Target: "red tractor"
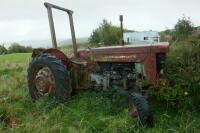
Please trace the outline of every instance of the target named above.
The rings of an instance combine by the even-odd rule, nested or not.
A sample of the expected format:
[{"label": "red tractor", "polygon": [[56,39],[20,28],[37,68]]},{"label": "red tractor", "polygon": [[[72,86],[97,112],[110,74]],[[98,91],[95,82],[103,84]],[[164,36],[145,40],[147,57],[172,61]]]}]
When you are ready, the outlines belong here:
[{"label": "red tractor", "polygon": [[[73,11],[48,3],[44,3],[45,7],[47,8],[51,33],[53,48],[47,49],[35,49],[32,54],[32,59],[29,65],[28,72],[28,84],[30,95],[33,100],[37,100],[44,96],[51,96],[59,100],[64,100],[69,99],[73,91],[98,88],[109,89],[116,87],[122,91],[124,95],[128,100],[128,109],[131,116],[137,117],[141,124],[146,125],[153,126],[153,115],[145,98],[149,90],[160,82],[160,76],[162,72],[162,68],[165,57],[165,55],[169,48],[169,44],[166,42],[150,45],[151,44],[139,45],[124,45],[123,39],[123,31],[121,36],[121,45],[115,46],[86,49],[77,50],[76,40],[72,15]],[[73,56],[71,57],[65,55],[64,53],[57,49],[57,44],[52,13],[52,8],[58,9],[68,13],[71,31],[73,46]],[[122,19],[120,16],[122,32],[123,30]]]}]

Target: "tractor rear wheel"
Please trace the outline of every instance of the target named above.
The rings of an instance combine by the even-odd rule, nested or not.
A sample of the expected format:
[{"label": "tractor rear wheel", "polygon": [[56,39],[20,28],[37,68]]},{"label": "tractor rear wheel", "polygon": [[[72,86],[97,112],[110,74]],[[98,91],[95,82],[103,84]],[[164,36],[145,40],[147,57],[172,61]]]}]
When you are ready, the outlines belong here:
[{"label": "tractor rear wheel", "polygon": [[29,63],[28,74],[28,82],[29,92],[33,100],[37,100],[42,97],[45,96],[50,96],[54,97],[58,100],[64,101],[65,100],[70,97],[72,90],[71,84],[70,73],[66,68],[66,67],[62,62],[62,61],[55,57],[48,54],[43,54],[33,58],[31,62]]},{"label": "tractor rear wheel", "polygon": [[133,117],[134,117],[138,118],[139,122],[143,125],[150,126],[148,127],[153,127],[154,123],[153,118],[153,114],[150,110],[147,102],[145,98],[141,95],[137,93],[132,93],[130,97],[129,98],[128,108],[129,114]]}]

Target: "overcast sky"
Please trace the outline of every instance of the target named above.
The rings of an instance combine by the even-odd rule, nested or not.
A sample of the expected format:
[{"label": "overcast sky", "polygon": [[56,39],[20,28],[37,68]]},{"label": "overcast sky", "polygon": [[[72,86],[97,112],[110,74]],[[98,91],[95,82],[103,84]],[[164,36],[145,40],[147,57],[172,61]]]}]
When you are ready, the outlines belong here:
[{"label": "overcast sky", "polygon": [[[178,18],[180,18],[184,15],[190,17],[196,27],[200,25],[200,0],[0,0],[0,42],[28,40],[43,40],[50,39],[50,34],[46,8],[45,8],[43,4],[46,1],[74,10],[74,15],[75,29],[77,37],[88,37],[91,33],[93,29],[97,27],[102,20],[104,18],[110,21],[115,25],[119,25],[119,18],[118,18],[120,14],[124,15],[124,25],[126,28],[140,31],[145,30],[163,30],[167,28],[173,28]],[[57,34],[57,38],[69,38],[70,36],[69,23],[66,14],[58,11],[54,10],[56,32]]]}]

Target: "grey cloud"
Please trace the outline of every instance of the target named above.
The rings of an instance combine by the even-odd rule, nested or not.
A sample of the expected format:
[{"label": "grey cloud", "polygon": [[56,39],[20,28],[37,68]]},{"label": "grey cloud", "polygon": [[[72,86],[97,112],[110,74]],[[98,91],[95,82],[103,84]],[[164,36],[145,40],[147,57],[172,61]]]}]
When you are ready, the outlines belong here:
[{"label": "grey cloud", "polygon": [[[75,21],[75,26],[76,32],[78,37],[82,37],[89,36],[93,29],[100,23],[103,18],[105,18],[112,22],[113,24],[118,25],[119,23],[118,19],[118,15],[123,14],[124,16],[124,23],[125,27],[132,29],[139,30],[163,30],[167,27],[172,28],[177,21],[178,18],[182,17],[183,14],[190,16],[195,25],[200,25],[200,21],[199,17],[200,7],[199,9],[200,1],[198,0],[46,0],[49,2],[71,9],[75,11],[74,17]],[[43,4],[44,0],[0,0],[0,42],[4,41],[15,40],[40,39],[49,39],[50,37],[47,17],[46,10]],[[58,37],[64,38],[69,36],[69,28],[67,24],[67,18],[64,14],[54,10],[54,14],[56,23],[56,29]]]}]

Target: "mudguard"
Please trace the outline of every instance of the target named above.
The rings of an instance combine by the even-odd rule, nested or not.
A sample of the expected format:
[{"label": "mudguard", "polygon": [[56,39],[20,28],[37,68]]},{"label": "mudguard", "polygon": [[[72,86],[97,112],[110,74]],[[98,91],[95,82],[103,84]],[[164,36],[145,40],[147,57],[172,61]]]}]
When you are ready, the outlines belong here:
[{"label": "mudguard", "polygon": [[36,57],[37,56],[42,54],[47,53],[53,56],[54,56],[59,59],[62,60],[62,61],[67,67],[70,63],[70,61],[68,57],[61,51],[57,49],[53,48],[48,49],[44,49],[40,48],[41,49],[34,49],[32,53],[32,58]]}]

